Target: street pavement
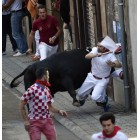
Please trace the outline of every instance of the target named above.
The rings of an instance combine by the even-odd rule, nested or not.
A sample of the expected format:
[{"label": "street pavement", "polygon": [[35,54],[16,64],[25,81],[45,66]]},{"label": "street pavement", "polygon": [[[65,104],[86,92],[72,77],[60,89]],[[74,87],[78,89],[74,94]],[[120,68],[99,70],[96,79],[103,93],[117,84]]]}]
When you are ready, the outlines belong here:
[{"label": "street pavement", "polygon": [[[79,107],[74,107],[72,104],[72,99],[68,93],[66,92],[59,92],[55,94],[54,101],[54,105],[58,107],[59,109],[63,109],[67,111],[68,113],[68,118],[64,118],[57,116],[59,115],[54,115],[54,118],[65,127],[72,132],[82,140],[89,140],[92,134],[103,130],[98,120],[101,114],[104,113],[103,109],[99,107],[89,98],[87,100],[84,106],[77,108]],[[12,56],[13,54],[11,45],[9,41],[7,43],[7,55],[2,56],[2,80],[4,80],[9,85],[12,80],[12,79],[22,72],[27,66],[33,63],[30,56],[24,55],[26,56],[14,57]],[[125,134],[129,137],[129,140],[135,140],[137,137],[137,116],[136,112],[125,112],[125,107],[120,104],[117,103],[110,99],[109,100],[109,104],[111,105],[110,112],[114,113],[116,117],[116,124],[120,126]],[[22,81],[16,88],[20,93],[21,95],[25,92],[24,88],[23,77],[22,77],[17,80]]]}]

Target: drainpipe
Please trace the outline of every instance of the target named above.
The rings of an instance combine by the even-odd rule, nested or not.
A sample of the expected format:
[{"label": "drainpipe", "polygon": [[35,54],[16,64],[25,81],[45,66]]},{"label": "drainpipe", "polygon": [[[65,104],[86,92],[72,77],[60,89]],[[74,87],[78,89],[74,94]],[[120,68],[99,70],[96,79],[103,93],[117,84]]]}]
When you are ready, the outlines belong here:
[{"label": "drainpipe", "polygon": [[88,27],[87,23],[87,19],[86,16],[87,18],[86,13],[86,8],[85,4],[86,6],[86,1],[84,0],[82,0],[82,5],[83,13],[82,17],[83,15],[82,19],[83,17],[84,30],[85,44],[85,48],[89,48],[92,47],[88,45],[88,32],[87,27]]},{"label": "drainpipe", "polygon": [[125,107],[127,112],[130,108],[130,96],[129,98],[130,92],[130,87],[128,83],[128,73],[127,58],[127,52],[126,47],[125,34],[124,21],[124,17],[123,4],[124,6],[123,0],[118,0],[119,14],[119,19],[121,28],[120,32],[121,36],[121,40],[122,52],[122,65],[123,69],[124,83],[124,89],[125,103]]},{"label": "drainpipe", "polygon": [[75,0],[73,0],[73,4],[74,16],[74,23],[75,35],[75,39],[76,49],[80,49],[80,45],[79,34],[79,30],[78,21],[77,8],[77,1]]}]

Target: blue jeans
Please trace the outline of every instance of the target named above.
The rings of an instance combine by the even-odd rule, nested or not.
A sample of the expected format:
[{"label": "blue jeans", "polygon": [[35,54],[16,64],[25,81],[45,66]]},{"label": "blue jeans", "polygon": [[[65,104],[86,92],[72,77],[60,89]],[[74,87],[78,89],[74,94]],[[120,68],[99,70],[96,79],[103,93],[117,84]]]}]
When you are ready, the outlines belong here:
[{"label": "blue jeans", "polygon": [[28,47],[25,35],[24,34],[22,27],[22,20],[24,16],[25,16],[23,11],[19,11],[17,12],[12,12],[11,15],[11,19],[12,33],[13,37],[16,41],[18,49],[20,53],[25,53],[27,51]]}]

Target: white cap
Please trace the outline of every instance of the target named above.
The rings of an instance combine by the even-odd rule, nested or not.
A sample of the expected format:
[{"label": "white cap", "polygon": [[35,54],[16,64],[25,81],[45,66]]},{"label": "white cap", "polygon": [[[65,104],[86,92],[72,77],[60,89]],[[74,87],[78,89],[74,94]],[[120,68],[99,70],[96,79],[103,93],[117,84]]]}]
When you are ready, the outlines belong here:
[{"label": "white cap", "polygon": [[118,45],[116,45],[116,43],[108,36],[107,36],[99,43],[106,48],[114,53],[118,47]]}]

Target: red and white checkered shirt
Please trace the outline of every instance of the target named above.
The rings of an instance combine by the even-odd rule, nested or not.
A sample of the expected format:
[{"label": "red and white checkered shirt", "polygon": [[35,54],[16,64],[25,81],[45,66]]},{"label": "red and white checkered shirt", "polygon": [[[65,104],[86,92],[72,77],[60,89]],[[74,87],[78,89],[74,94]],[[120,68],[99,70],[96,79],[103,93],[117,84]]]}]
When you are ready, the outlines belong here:
[{"label": "red and white checkered shirt", "polygon": [[30,87],[28,89],[23,95],[20,99],[28,103],[29,105],[29,111],[28,115],[29,119],[40,119],[49,118],[50,116],[49,110],[48,107],[48,103],[52,103],[53,101],[52,97],[50,93],[50,91],[48,87],[44,87],[37,83],[34,84]]}]

